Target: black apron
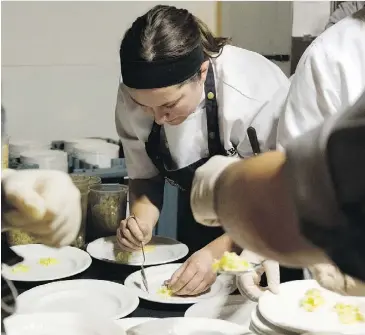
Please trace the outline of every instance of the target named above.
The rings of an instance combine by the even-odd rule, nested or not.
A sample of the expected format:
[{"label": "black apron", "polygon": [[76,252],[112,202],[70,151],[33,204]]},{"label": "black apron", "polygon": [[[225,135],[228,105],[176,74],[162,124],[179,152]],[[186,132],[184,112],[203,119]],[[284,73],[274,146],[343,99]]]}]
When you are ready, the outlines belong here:
[{"label": "black apron", "polygon": [[[218,107],[216,97],[215,82],[213,69],[210,62],[207,77],[205,83],[205,104],[207,120],[208,142],[209,156],[198,161],[184,168],[176,170],[168,169],[165,162],[172,161],[171,155],[166,144],[161,143],[161,126],[154,122],[148,140],[145,144],[146,151],[149,157],[156,167],[161,175],[171,184],[179,188],[178,199],[178,212],[177,219],[178,223],[177,232],[177,239],[189,247],[189,255],[205,246],[223,234],[224,230],[220,227],[210,227],[204,226],[196,222],[191,211],[190,200],[190,192],[195,171],[212,157],[216,155],[233,156],[237,153],[236,149],[225,150],[221,142],[219,130]],[[281,267],[280,269],[282,282],[299,279],[303,279],[302,270],[290,269]],[[264,277],[263,283],[266,285]]]},{"label": "black apron", "polygon": [[212,157],[216,155],[222,155],[226,156],[233,153],[226,151],[221,143],[219,130],[218,107],[216,98],[215,81],[212,65],[210,62],[207,77],[205,83],[205,104],[207,120],[208,142],[209,156],[181,169],[174,170],[166,168],[166,162],[173,162],[166,142],[164,149],[161,140],[161,126],[154,122],[148,140],[145,144],[146,150],[148,155],[162,176],[171,184],[179,188],[178,199],[178,226],[177,237],[179,241],[186,244],[189,248],[190,254],[200,249],[224,233],[222,227],[206,227],[196,222],[193,216],[190,205],[190,192],[195,171]]}]

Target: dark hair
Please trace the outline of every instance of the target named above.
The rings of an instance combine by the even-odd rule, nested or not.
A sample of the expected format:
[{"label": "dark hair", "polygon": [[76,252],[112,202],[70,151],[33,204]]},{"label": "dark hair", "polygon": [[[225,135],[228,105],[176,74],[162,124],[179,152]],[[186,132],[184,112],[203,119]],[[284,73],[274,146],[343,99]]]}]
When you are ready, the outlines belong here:
[{"label": "dark hair", "polygon": [[[173,6],[157,5],[147,12],[144,16],[143,25],[138,35],[133,29],[133,25],[126,33],[122,42],[120,53],[122,59],[128,53],[138,54],[139,59],[146,61],[155,61],[184,56],[191,52],[200,45],[204,53],[206,59],[219,56],[224,46],[230,42],[230,39],[221,37],[214,37],[208,26],[185,9],[179,9]],[[141,40],[132,46],[139,50],[123,50],[123,41],[132,36]],[[199,76],[199,72],[194,77]]]}]

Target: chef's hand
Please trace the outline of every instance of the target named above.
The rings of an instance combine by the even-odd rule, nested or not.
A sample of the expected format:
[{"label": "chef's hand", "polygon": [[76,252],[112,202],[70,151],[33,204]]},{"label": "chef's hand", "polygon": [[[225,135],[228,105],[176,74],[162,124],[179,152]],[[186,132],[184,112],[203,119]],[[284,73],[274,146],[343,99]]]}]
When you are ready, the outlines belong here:
[{"label": "chef's hand", "polygon": [[80,192],[74,184],[68,174],[59,171],[49,170],[21,170],[17,171],[8,169],[2,172],[2,190],[5,203],[2,204],[2,229],[8,230],[17,229],[27,233],[35,238],[41,243],[51,246],[57,247],[71,244],[75,239],[78,233],[81,223],[81,213]]},{"label": "chef's hand", "polygon": [[[249,272],[239,276],[237,276],[237,286],[241,294],[248,297],[251,301],[257,301],[264,292],[268,289],[273,293],[276,294],[279,292],[280,279],[280,271],[279,264],[275,261],[270,260],[266,260],[260,256],[248,250],[244,250],[239,256],[249,262],[256,263],[262,263],[262,267],[256,271]],[[266,273],[268,288],[264,288],[260,286],[261,277],[263,273]]]},{"label": "chef's hand", "polygon": [[365,296],[365,283],[351,277],[342,273],[339,269],[331,264],[317,264],[309,268],[310,271],[314,279],[323,287],[331,291],[338,293],[342,295],[359,296]]},{"label": "chef's hand", "polygon": [[212,252],[209,249],[209,247],[205,247],[194,253],[176,272],[175,272],[167,283],[168,288],[172,289],[173,293],[176,295],[189,295],[193,296],[204,292],[216,281],[216,275],[213,270],[212,267],[214,260]]},{"label": "chef's hand", "polygon": [[218,156],[214,156],[205,164],[196,170],[192,184],[191,197],[191,207],[195,220],[200,223],[207,226],[215,226],[219,225],[218,219],[214,207],[214,195],[215,183],[223,171],[230,165],[241,160],[239,158]]},{"label": "chef's hand", "polygon": [[145,245],[151,240],[152,236],[153,227],[152,226],[133,215],[131,215],[126,219],[121,221],[120,226],[117,231],[117,242],[120,248],[123,250],[131,252],[141,250],[141,244]]}]

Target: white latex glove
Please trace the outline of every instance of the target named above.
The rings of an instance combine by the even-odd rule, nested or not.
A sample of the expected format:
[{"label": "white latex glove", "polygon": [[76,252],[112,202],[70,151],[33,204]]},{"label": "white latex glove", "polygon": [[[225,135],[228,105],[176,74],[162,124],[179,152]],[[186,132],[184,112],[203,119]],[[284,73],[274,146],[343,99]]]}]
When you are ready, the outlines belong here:
[{"label": "white latex glove", "polygon": [[47,245],[56,247],[68,245],[72,243],[76,237],[81,225],[81,199],[79,191],[72,181],[68,174],[59,171],[49,170],[4,170],[2,173],[2,190],[6,205],[10,207],[6,209],[2,208],[2,230],[18,229],[27,233],[36,238],[39,242]]},{"label": "white latex glove", "polygon": [[318,264],[309,268],[309,269],[314,279],[323,287],[329,290],[343,295],[358,296],[365,296],[365,283],[351,277],[342,273],[339,269],[331,264]]},{"label": "white latex glove", "polygon": [[[268,289],[273,293],[276,294],[279,292],[280,279],[280,272],[279,263],[275,261],[270,260],[266,260],[259,255],[248,250],[244,250],[240,256],[249,262],[255,263],[259,263],[263,262],[261,268],[256,271],[249,272],[239,276],[237,276],[237,286],[241,294],[247,297],[253,301],[257,301],[264,292]],[[266,273],[268,287],[266,288],[261,287],[260,284],[261,277],[263,273]]]},{"label": "white latex glove", "polygon": [[210,226],[216,226],[220,225],[214,207],[214,190],[216,181],[224,170],[230,165],[239,161],[241,159],[233,157],[214,156],[206,163],[196,170],[192,185],[191,196],[191,208],[195,220],[203,225]]}]

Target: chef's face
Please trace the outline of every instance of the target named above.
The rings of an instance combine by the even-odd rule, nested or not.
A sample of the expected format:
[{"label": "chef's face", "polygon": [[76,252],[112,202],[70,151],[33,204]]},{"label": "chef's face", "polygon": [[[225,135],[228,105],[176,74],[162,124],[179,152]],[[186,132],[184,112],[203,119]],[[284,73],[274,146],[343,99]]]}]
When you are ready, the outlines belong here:
[{"label": "chef's face", "polygon": [[154,118],[156,123],[161,125],[166,123],[172,125],[177,125],[182,123],[189,115],[195,111],[201,100],[204,87],[204,83],[206,78],[209,64],[208,60],[201,65],[201,75],[194,80],[181,85],[177,85],[164,88],[152,89],[134,89],[126,87],[127,90],[132,100],[143,108],[144,112],[151,114]]}]

